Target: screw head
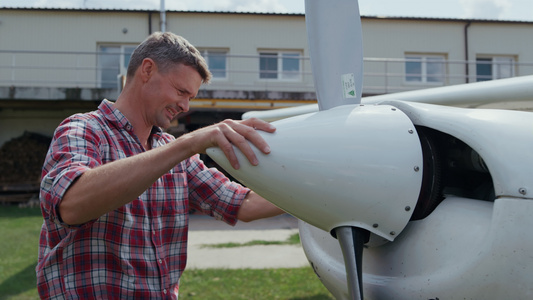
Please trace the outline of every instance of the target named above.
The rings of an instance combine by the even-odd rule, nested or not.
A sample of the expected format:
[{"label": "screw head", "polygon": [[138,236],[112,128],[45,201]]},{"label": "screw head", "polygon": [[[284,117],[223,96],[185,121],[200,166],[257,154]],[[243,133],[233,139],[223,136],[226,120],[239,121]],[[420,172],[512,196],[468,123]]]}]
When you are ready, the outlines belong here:
[{"label": "screw head", "polygon": [[525,188],[519,188],[519,193],[523,195],[526,195],[527,193],[527,189]]}]

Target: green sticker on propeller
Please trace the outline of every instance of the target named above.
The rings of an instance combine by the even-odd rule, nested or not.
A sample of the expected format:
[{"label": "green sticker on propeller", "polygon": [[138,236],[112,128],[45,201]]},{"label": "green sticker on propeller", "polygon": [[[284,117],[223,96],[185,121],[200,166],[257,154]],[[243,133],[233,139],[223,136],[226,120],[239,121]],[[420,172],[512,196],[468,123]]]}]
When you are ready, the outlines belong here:
[{"label": "green sticker on propeller", "polygon": [[353,73],[347,73],[349,74],[345,74],[341,75],[342,86],[343,90],[343,97],[346,98],[356,98],[355,79],[355,77]]}]

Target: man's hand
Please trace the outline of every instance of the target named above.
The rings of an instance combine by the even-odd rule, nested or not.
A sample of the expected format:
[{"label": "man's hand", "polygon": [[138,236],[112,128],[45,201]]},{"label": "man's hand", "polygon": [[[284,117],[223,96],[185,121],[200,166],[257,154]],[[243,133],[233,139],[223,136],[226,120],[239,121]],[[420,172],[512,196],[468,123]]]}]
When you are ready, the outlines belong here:
[{"label": "man's hand", "polygon": [[271,133],[275,132],[276,128],[269,123],[259,119],[253,118],[242,121],[225,120],[219,123],[199,129],[187,135],[192,139],[193,153],[205,153],[206,149],[212,147],[219,147],[224,153],[233,167],[238,170],[240,166],[236,155],[234,151],[233,146],[237,147],[246,157],[252,165],[258,165],[258,160],[250,145],[250,143],[266,154],[270,153],[270,149],[268,145],[257,131],[259,130]]}]

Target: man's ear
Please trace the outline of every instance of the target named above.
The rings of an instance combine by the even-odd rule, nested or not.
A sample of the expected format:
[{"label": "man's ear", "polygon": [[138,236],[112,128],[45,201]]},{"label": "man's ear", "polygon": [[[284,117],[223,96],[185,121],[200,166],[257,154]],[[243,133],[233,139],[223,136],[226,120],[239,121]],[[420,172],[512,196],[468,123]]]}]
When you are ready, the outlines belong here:
[{"label": "man's ear", "polygon": [[140,68],[140,72],[141,78],[144,82],[148,81],[149,78],[152,77],[157,70],[157,67],[154,61],[150,58],[144,58],[142,62]]}]

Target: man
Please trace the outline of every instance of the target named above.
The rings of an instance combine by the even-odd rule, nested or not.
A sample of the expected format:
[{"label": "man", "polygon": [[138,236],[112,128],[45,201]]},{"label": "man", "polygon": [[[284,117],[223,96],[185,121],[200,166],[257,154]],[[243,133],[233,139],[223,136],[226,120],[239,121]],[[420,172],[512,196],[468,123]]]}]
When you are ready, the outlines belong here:
[{"label": "man", "polygon": [[254,166],[259,163],[248,141],[266,154],[271,151],[256,130],[272,133],[276,130],[271,124],[255,119],[240,121],[227,120],[198,130],[175,139],[160,129],[168,127],[179,113],[189,111],[189,101],[195,97],[202,83],[209,82],[211,75],[204,60],[196,49],[183,38],[170,33],[154,33],[138,46],[132,55],[128,69],[128,78],[123,91],[114,104],[104,99],[97,111],[72,116],[63,121],[56,130],[43,169],[40,198],[44,220],[40,240],[39,262],[36,269],[38,290],[42,298],[119,299],[177,298],[180,277],[185,267],[189,208],[193,208],[233,225],[238,220],[248,221],[282,214],[281,210],[251,191],[229,180],[216,170],[206,168],[198,155],[210,147],[221,147],[234,168],[240,167],[232,146],[238,147]]}]

